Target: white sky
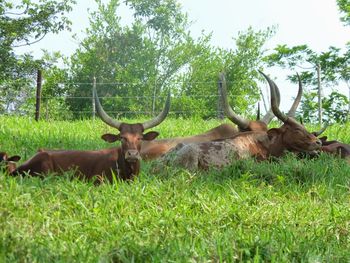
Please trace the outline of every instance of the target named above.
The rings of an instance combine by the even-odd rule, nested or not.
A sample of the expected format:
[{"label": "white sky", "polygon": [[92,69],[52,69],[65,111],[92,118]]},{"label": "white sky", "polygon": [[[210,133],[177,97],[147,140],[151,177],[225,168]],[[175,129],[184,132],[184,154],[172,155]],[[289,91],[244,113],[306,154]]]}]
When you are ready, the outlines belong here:
[{"label": "white sky", "polygon": [[[193,23],[190,29],[195,37],[200,35],[202,30],[207,33],[212,32],[212,41],[213,45],[225,48],[234,48],[234,39],[239,31],[245,31],[250,25],[255,30],[264,29],[273,25],[278,26],[276,35],[268,41],[265,47],[272,50],[277,44],[286,44],[290,46],[306,44],[315,51],[320,52],[328,50],[329,45],[343,48],[350,39],[350,26],[343,26],[339,19],[340,15],[335,0],[214,0],[179,0],[184,11],[188,13],[190,19]],[[72,22],[72,32],[62,32],[57,35],[49,35],[39,43],[17,50],[21,52],[33,52],[33,56],[41,56],[41,49],[46,49],[50,51],[60,51],[66,55],[72,55],[78,46],[77,41],[73,39],[72,34],[76,33],[81,40],[84,36],[83,30],[89,25],[87,8],[94,9],[96,5],[93,0],[77,0],[77,4],[69,16]],[[286,75],[290,72],[283,70],[271,69],[271,72],[265,72],[273,77],[277,77],[276,82],[279,87],[285,91],[282,97],[281,108],[286,110],[291,103],[292,96],[296,94],[298,88],[285,81]],[[336,88],[347,95],[347,87],[343,84]]]}]

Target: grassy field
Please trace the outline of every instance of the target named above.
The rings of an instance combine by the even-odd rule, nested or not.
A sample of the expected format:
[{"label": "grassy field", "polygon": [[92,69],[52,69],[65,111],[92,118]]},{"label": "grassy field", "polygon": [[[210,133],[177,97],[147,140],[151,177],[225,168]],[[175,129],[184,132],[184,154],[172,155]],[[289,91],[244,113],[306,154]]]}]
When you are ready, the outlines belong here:
[{"label": "grassy field", "polygon": [[[221,171],[199,172],[191,173],[181,169],[170,168],[160,174],[151,174],[153,163],[142,163],[142,174],[134,182],[120,182],[96,186],[76,180],[70,180],[70,174],[44,178],[11,178],[0,172],[0,262],[232,262],[236,261],[257,262],[350,262],[350,168],[345,162],[323,154],[319,159],[301,160],[288,156],[278,161],[256,163],[252,160],[238,161]],[[0,150],[21,155],[24,160],[36,152],[38,148],[65,149],[96,149],[112,147],[99,138],[103,133],[115,131],[99,121],[55,122],[36,122],[22,118],[0,117]],[[210,129],[222,122],[214,120],[204,121],[199,119],[185,120],[168,119],[155,129],[164,137],[194,134]],[[325,133],[331,139],[338,139],[350,144],[349,125],[333,125]]]}]

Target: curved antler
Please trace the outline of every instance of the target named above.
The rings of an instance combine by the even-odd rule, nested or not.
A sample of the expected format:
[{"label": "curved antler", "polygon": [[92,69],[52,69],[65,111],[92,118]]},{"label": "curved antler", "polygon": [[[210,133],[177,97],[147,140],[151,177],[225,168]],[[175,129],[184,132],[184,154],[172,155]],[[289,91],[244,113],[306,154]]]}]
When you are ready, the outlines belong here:
[{"label": "curved antler", "polygon": [[300,103],[303,91],[302,86],[301,80],[299,75],[297,72],[297,75],[299,86],[297,97],[295,99],[288,113],[287,114],[288,117],[291,117],[295,118],[295,114],[299,104]]},{"label": "curved antler", "polygon": [[156,126],[162,122],[166,117],[169,111],[170,107],[170,90],[169,90],[166,101],[165,105],[161,113],[157,116],[151,120],[147,121],[143,123],[142,122],[143,127],[145,130]]},{"label": "curved antler", "polygon": [[268,82],[270,87],[271,99],[271,108],[275,116],[283,122],[286,122],[288,118],[288,116],[284,114],[280,111],[278,106],[277,104],[277,100],[276,95],[278,91],[279,94],[279,90],[276,84],[266,75],[262,72],[260,70],[260,72],[265,78]]},{"label": "curved antler", "polygon": [[319,136],[326,130],[329,125],[329,124],[330,123],[326,122],[323,128],[322,128],[318,131],[317,132],[313,132],[313,133],[317,138]]},{"label": "curved antler", "polygon": [[[104,111],[102,106],[99,100],[96,89],[97,88],[93,87],[93,93],[96,106],[96,109],[98,114],[102,120],[103,121],[110,126],[115,128],[119,130],[122,123],[112,118]],[[161,123],[164,120],[168,113],[170,108],[170,91],[169,91],[164,109],[163,110],[158,116],[150,120],[143,123],[142,124],[144,130],[154,127]]]},{"label": "curved antler", "polygon": [[[263,117],[261,121],[265,123],[265,124],[269,124],[275,116],[272,110],[272,107],[270,107],[270,108]],[[277,107],[279,107],[280,103],[280,94],[279,89],[277,89],[275,88],[276,98],[277,103]],[[258,70],[264,77],[266,76],[262,71]],[[273,81],[272,83],[274,87],[275,87],[276,84]],[[271,94],[271,91],[270,92]]]},{"label": "curved antler", "polygon": [[103,109],[98,97],[97,92],[95,86],[93,88],[94,102],[95,100],[96,109],[98,114],[102,120],[103,121],[110,126],[115,128],[119,130],[122,123],[116,120],[115,120],[109,116],[108,115]]},{"label": "curved antler", "polygon": [[[264,124],[269,124],[275,116],[273,112],[271,106],[270,108],[267,113],[266,113],[262,119],[262,122],[266,123]],[[280,104],[280,94],[278,89],[275,89],[277,98],[276,97],[277,103],[278,108]],[[263,74],[260,70],[259,72],[262,74]]]},{"label": "curved antler", "polygon": [[237,125],[242,129],[246,129],[249,125],[250,122],[234,112],[230,106],[228,101],[227,92],[225,75],[222,73],[220,74],[221,84],[223,85],[219,85],[219,87],[223,102],[224,106],[224,110],[226,115],[231,121]]}]

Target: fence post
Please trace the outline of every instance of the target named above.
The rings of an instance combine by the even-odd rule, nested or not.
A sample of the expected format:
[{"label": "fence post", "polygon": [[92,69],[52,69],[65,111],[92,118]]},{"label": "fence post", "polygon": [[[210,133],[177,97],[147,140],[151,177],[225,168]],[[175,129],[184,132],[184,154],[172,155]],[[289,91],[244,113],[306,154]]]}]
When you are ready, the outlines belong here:
[{"label": "fence post", "polygon": [[224,72],[219,74],[218,88],[218,92],[217,109],[217,118],[220,119],[224,119],[223,108],[223,98],[222,98],[220,90],[222,90],[222,86],[227,84],[226,83]]},{"label": "fence post", "polygon": [[[94,96],[94,92],[92,90],[92,119],[95,120],[96,111],[95,100]],[[96,78],[94,75],[93,80],[93,89],[96,89]]]},{"label": "fence post", "polygon": [[152,116],[156,115],[155,114],[156,98],[157,93],[156,95],[157,91],[157,79],[155,79],[154,86],[153,94],[152,103]]},{"label": "fence post", "polygon": [[320,64],[317,64],[317,72],[318,90],[318,111],[319,125],[322,126],[322,95],[321,78],[321,68]]},{"label": "fence post", "polygon": [[37,72],[37,80],[36,97],[36,105],[35,116],[35,120],[38,121],[40,117],[40,110],[41,98],[42,80],[42,73],[40,69]]},{"label": "fence post", "polygon": [[348,88],[348,93],[349,91],[348,96],[348,100],[349,102],[348,107],[348,113],[347,120],[349,123],[350,119],[350,86],[348,82],[349,81],[345,81]]}]

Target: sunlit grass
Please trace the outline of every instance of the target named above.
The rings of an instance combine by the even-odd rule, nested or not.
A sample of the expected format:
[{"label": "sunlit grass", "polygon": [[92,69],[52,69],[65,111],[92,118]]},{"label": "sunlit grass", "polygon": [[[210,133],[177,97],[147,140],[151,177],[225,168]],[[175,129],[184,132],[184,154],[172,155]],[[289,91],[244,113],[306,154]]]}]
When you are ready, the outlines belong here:
[{"label": "sunlit grass", "polygon": [[[0,173],[0,262],[136,262],[189,262],[224,261],[325,262],[346,262],[350,260],[350,229],[349,188],[350,168],[345,162],[325,155],[313,160],[299,160],[289,155],[278,161],[257,163],[252,160],[239,161],[221,171],[213,170],[207,173],[193,172],[170,168],[159,174],[152,174],[152,164],[143,163],[141,175],[134,182],[120,182],[98,186],[72,179],[68,172],[65,176],[51,176],[44,179],[34,178],[13,178]],[[99,120],[90,121],[38,123],[22,118],[0,117],[0,150],[28,158],[40,148],[71,149],[98,149],[112,146],[99,138],[104,133],[117,131],[108,127]],[[203,121],[199,119],[185,120],[168,119],[155,129],[164,137],[183,136],[203,132],[223,122],[216,120]],[[329,127],[325,133],[330,138],[350,143],[349,124]],[[308,126],[310,131],[318,128]]]}]

